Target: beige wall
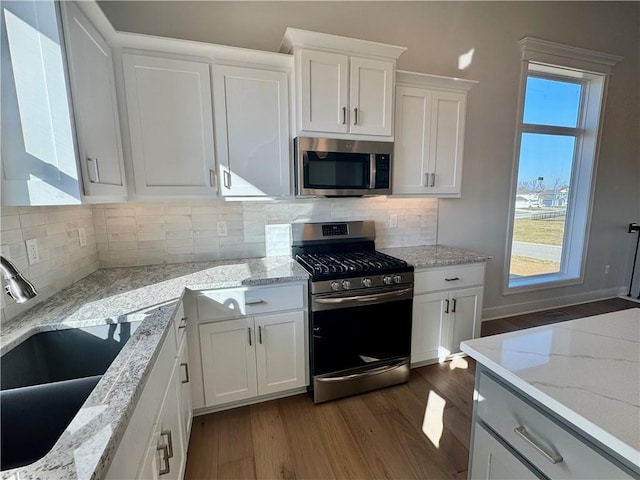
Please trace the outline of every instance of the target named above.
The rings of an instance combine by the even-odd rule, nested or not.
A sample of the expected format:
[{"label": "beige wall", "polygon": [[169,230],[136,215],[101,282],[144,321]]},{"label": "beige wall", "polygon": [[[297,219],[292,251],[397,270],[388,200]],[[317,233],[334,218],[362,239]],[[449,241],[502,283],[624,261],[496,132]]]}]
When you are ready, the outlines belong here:
[{"label": "beige wall", "polygon": [[[560,304],[578,301],[628,285],[634,237],[626,233],[627,223],[639,220],[640,160],[640,82],[639,77],[640,11],[638,2],[187,2],[108,2],[100,4],[117,29],[271,51],[278,50],[284,30],[288,26],[401,45],[409,48],[398,60],[398,68],[408,70],[473,79],[481,82],[469,93],[462,199],[439,201],[438,242],[474,249],[495,256],[488,266],[485,294],[485,316],[534,309],[540,300]],[[525,36],[531,36],[623,56],[624,60],[616,66],[610,84],[603,131],[585,281],[583,285],[519,295],[503,296],[503,269],[520,63],[517,41]],[[475,52],[470,66],[464,72],[457,69],[458,56],[473,48]],[[604,276],[604,267],[611,264],[610,275]]]}]

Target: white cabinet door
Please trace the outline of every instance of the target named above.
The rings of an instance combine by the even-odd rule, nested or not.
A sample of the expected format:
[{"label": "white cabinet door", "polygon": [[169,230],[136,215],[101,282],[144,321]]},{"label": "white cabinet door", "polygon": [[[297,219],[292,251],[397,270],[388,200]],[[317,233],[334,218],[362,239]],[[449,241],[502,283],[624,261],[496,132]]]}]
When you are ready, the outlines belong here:
[{"label": "white cabinet door", "polygon": [[443,339],[444,347],[448,349],[450,353],[456,353],[460,351],[460,342],[474,338],[479,336],[480,321],[479,321],[481,313],[483,288],[479,287],[477,288],[463,289],[450,292],[449,305],[449,315],[447,325],[446,340]]},{"label": "white cabinet door", "polygon": [[306,384],[305,377],[304,315],[302,311],[256,317],[255,322],[257,333],[256,353],[258,377],[258,391],[260,395],[268,394],[304,386]]},{"label": "white cabinet door", "polygon": [[486,431],[482,425],[475,423],[474,430],[472,456],[469,475],[469,480],[533,480],[539,478],[504,446]]},{"label": "white cabinet door", "polygon": [[348,129],[348,78],[349,58],[345,55],[303,49],[300,53],[301,71],[301,94],[300,130],[324,132],[347,133]]},{"label": "white cabinet door", "polygon": [[350,57],[350,132],[356,134],[391,136],[392,132],[394,79],[394,62],[370,59]]},{"label": "white cabinet door", "polygon": [[1,111],[1,192],[3,205],[50,205],[79,204],[81,199],[69,92],[67,86],[65,56],[59,22],[58,2],[48,1],[3,1],[0,18],[1,80],[2,99],[0,103]]},{"label": "white cabinet door", "polygon": [[137,195],[192,195],[211,196],[215,194],[213,128],[209,64],[203,63],[137,55],[123,54],[123,63],[127,106],[131,138],[132,158],[136,191]]},{"label": "white cabinet door", "polygon": [[440,348],[441,342],[442,330],[446,322],[447,316],[444,308],[446,300],[448,300],[448,292],[441,292],[437,293],[418,295],[414,297],[413,308],[412,335],[411,364],[436,359],[441,356]]},{"label": "white cabinet door", "polygon": [[213,66],[213,86],[216,150],[220,183],[219,191],[224,196],[277,196],[290,194],[290,188],[288,75],[282,72],[227,66]]},{"label": "white cabinet door", "polygon": [[256,364],[253,325],[253,320],[249,318],[240,319],[203,324],[199,326],[205,398],[205,405],[210,406],[248,398],[257,395]]},{"label": "white cabinet door", "polygon": [[85,196],[110,196],[123,197],[127,195],[115,84],[114,68],[111,48],[74,2],[61,2],[65,15],[66,43],[76,124],[80,163]]},{"label": "white cabinet door", "polygon": [[464,139],[464,126],[466,95],[461,93],[434,91],[432,95],[432,110],[430,152],[430,168],[429,175],[434,174],[433,180],[430,184],[430,193],[441,195],[459,195],[461,191],[462,162]]},{"label": "white cabinet door", "polygon": [[429,177],[428,173],[429,165],[430,136],[431,126],[431,91],[424,89],[402,86],[398,86],[396,90],[396,105],[394,151],[393,180],[392,186],[394,194],[405,194],[428,193]]},{"label": "white cabinet door", "polygon": [[459,197],[461,193],[461,183],[463,154],[466,93],[442,91],[399,85],[396,90],[396,105],[393,194],[418,194],[439,197]]}]

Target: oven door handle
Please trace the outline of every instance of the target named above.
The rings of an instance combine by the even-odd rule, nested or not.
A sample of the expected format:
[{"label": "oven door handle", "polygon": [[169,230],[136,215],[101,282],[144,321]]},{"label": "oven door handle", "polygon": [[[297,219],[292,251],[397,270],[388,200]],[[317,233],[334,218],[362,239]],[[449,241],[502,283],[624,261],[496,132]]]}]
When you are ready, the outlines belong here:
[{"label": "oven door handle", "polygon": [[314,302],[322,304],[338,304],[350,302],[363,302],[375,301],[383,299],[396,297],[405,295],[411,291],[412,287],[407,288],[390,292],[384,292],[376,294],[368,295],[355,296],[332,298],[320,298],[314,299]]},{"label": "oven door handle", "polygon": [[401,367],[407,363],[406,361],[403,361],[392,365],[379,367],[375,368],[359,373],[336,377],[316,378],[316,382],[325,383],[336,382],[350,380],[355,378],[371,376],[384,373]]}]

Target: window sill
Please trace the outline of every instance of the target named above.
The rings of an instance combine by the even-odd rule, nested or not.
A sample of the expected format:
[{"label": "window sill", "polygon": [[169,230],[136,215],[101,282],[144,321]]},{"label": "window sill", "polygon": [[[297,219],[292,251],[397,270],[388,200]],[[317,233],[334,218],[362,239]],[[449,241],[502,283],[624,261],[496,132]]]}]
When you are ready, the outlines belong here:
[{"label": "window sill", "polygon": [[583,283],[583,277],[561,273],[515,278],[510,278],[508,284],[502,293],[505,295],[510,295],[561,287]]}]

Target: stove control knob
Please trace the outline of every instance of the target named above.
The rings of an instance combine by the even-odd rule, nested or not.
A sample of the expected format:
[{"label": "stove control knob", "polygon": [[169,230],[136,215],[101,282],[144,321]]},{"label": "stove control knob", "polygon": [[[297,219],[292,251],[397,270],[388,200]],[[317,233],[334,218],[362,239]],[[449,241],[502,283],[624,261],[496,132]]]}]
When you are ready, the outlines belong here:
[{"label": "stove control knob", "polygon": [[338,291],[340,288],[340,286],[338,282],[336,281],[332,281],[330,285],[331,289],[334,291]]},{"label": "stove control knob", "polygon": [[345,291],[346,290],[350,289],[351,285],[350,281],[348,280],[343,280],[342,283],[342,287]]},{"label": "stove control knob", "polygon": [[372,283],[371,279],[369,278],[363,278],[362,281],[362,285],[365,287],[371,287]]},{"label": "stove control knob", "polygon": [[393,278],[393,282],[396,284],[400,284],[402,280],[402,279],[401,275],[394,275]]},{"label": "stove control knob", "polygon": [[392,284],[394,279],[393,277],[389,275],[385,275],[382,279],[383,283],[386,285],[390,285]]}]

